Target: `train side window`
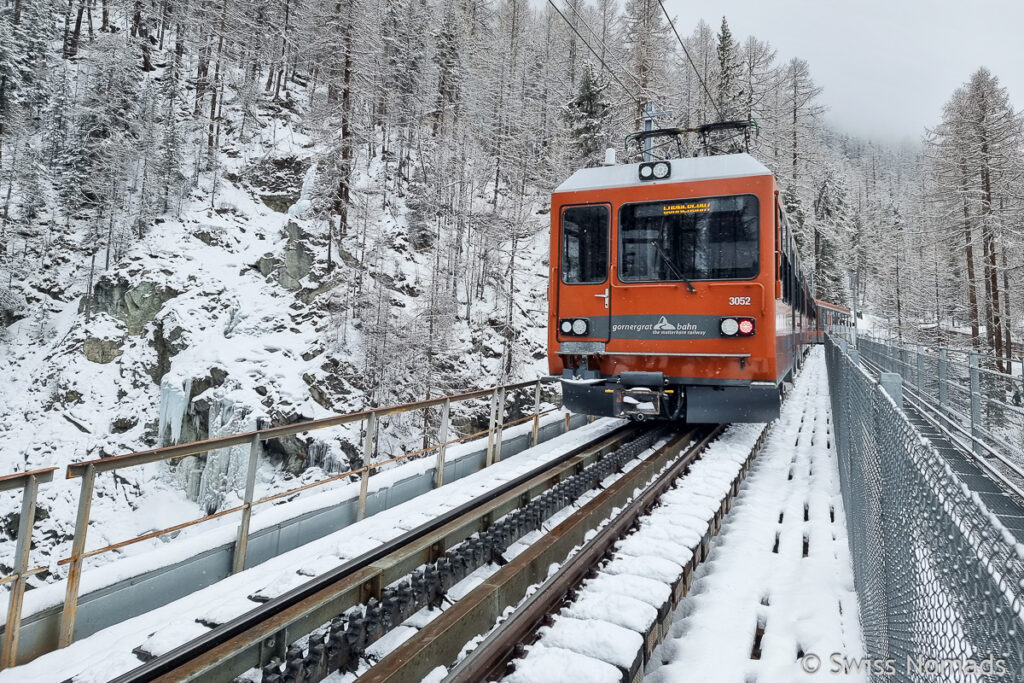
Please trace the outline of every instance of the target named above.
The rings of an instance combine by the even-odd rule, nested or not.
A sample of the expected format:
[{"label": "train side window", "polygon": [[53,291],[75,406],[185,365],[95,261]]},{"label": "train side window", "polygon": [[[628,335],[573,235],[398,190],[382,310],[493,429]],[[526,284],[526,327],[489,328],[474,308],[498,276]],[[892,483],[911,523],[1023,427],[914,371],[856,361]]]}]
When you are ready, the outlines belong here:
[{"label": "train side window", "polygon": [[782,262],[781,275],[783,290],[783,301],[787,303],[791,302],[790,269],[790,263],[787,253],[784,251],[782,255]]},{"label": "train side window", "polygon": [[607,205],[571,206],[562,212],[561,228],[562,238],[561,271],[562,281],[568,284],[597,284],[606,281],[608,272],[609,228],[610,211]]}]

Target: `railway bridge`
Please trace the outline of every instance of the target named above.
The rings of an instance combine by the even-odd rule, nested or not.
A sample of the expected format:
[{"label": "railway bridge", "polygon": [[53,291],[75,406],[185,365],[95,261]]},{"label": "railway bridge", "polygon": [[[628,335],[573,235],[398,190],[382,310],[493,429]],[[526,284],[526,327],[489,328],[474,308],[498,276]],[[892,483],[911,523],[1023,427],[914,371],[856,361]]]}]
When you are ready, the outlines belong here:
[{"label": "railway bridge", "polygon": [[[979,675],[1024,682],[1024,410],[1018,405],[1021,377],[999,372],[977,353],[868,339],[829,339],[812,350],[784,401],[781,416],[770,424],[694,425],[587,418],[565,412],[545,379],[74,464],[61,473],[51,468],[0,477],[0,490],[22,494],[18,541],[6,587],[0,681],[314,681],[805,680],[826,671],[860,679],[977,680]],[[96,481],[124,468],[161,466],[224,448],[249,449],[239,502],[192,521],[114,542],[90,529]],[[361,423],[364,455],[357,468],[262,496],[257,476],[261,450],[270,439]],[[79,480],[77,522],[65,580],[26,591],[28,577],[54,568],[33,565],[32,539],[37,493],[57,477]],[[402,413],[422,413],[431,429],[420,450],[375,456],[379,420]],[[457,434],[451,416],[460,404],[477,401],[489,406],[488,428],[472,434]],[[124,551],[154,539],[166,542],[144,554]]]}]

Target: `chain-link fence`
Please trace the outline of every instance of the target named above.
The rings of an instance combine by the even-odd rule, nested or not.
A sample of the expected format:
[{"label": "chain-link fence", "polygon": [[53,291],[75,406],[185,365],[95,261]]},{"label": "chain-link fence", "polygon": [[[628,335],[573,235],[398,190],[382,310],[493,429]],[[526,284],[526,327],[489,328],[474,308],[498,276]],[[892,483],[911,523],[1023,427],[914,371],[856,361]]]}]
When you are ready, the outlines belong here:
[{"label": "chain-link fence", "polygon": [[865,645],[870,657],[888,661],[871,669],[875,681],[1024,681],[1024,549],[968,488],[934,449],[919,436],[902,412],[849,354],[829,338],[826,349],[839,467]]}]

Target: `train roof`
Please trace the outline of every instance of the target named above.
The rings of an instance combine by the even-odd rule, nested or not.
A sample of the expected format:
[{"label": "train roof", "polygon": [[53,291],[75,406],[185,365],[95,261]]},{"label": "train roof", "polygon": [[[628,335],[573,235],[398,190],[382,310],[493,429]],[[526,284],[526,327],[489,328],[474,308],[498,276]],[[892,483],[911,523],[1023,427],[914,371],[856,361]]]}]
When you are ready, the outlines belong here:
[{"label": "train roof", "polygon": [[740,177],[771,175],[771,171],[765,166],[747,153],[737,154],[671,159],[671,173],[668,178],[658,181],[640,181],[638,173],[639,163],[580,169],[555,189],[554,193],[572,192],[608,188],[711,180]]}]

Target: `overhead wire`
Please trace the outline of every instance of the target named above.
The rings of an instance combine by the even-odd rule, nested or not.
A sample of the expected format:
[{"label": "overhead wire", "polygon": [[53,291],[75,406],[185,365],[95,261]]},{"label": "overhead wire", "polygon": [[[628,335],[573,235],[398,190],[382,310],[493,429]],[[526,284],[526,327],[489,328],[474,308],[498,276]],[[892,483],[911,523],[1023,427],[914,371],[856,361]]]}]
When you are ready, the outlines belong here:
[{"label": "overhead wire", "polygon": [[674,34],[703,89],[712,105],[718,114],[720,121],[725,121],[725,117],[711,93],[707,85],[696,66],[677,29],[662,0],[657,0]]},{"label": "overhead wire", "polygon": [[[554,4],[553,0],[547,0],[548,3],[556,12],[583,43],[605,68],[611,76],[626,93],[632,96],[633,94],[615,74],[605,61],[586,40],[558,7]],[[633,99],[640,99],[636,97]]]},{"label": "overhead wire", "polygon": [[[564,0],[566,5],[600,45],[603,49],[607,50],[607,46],[603,38],[597,35],[596,31],[590,26],[578,10],[568,0]],[[631,78],[638,88],[643,89],[643,85],[639,81],[633,73],[626,69],[620,69]]]}]

